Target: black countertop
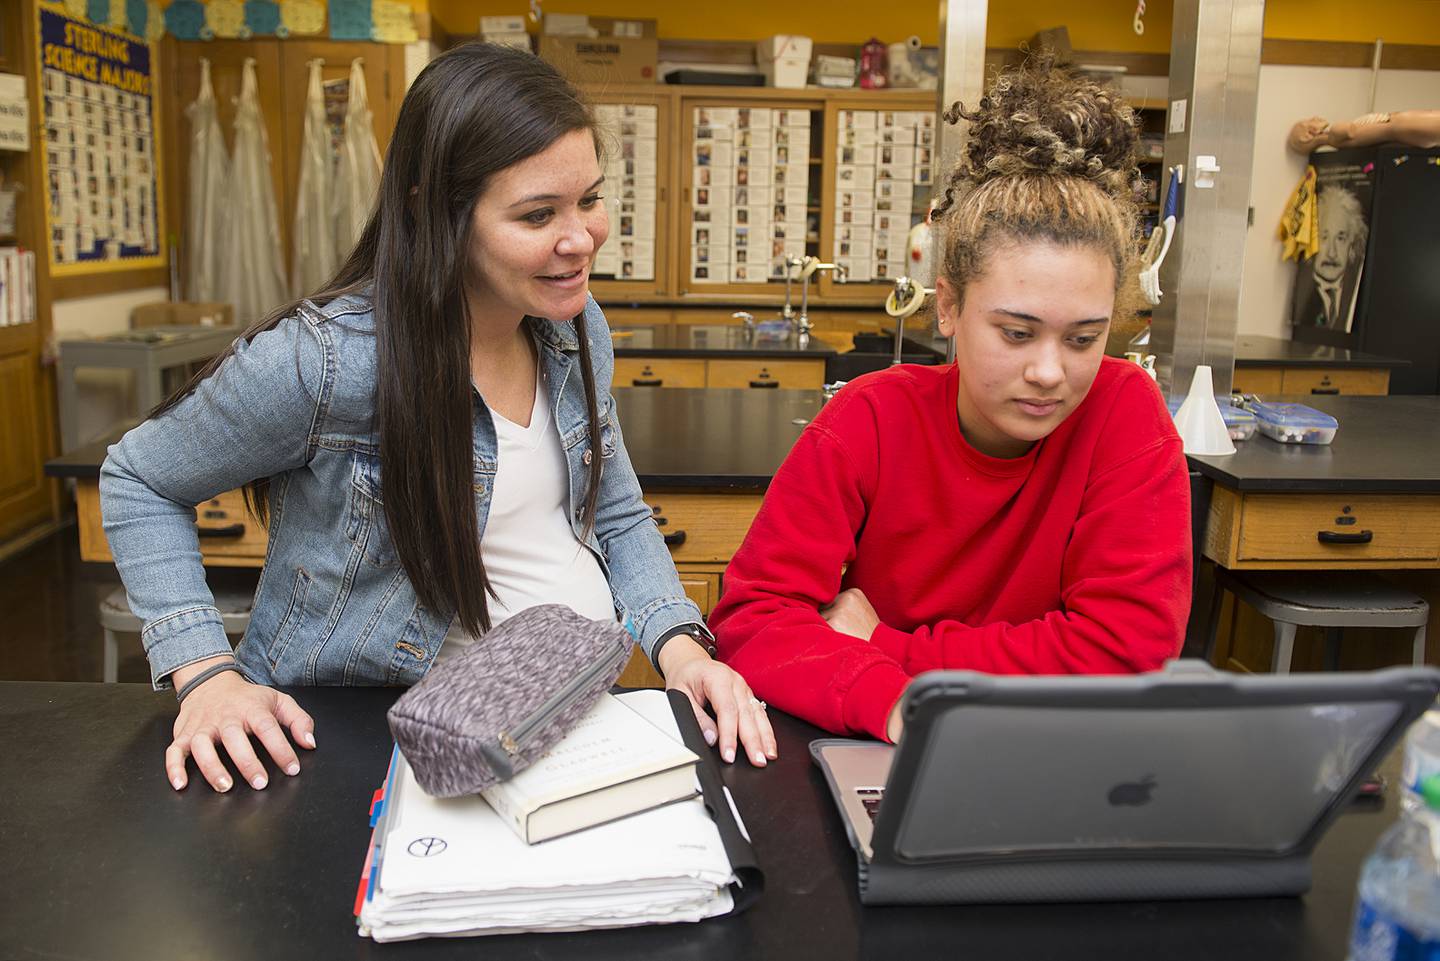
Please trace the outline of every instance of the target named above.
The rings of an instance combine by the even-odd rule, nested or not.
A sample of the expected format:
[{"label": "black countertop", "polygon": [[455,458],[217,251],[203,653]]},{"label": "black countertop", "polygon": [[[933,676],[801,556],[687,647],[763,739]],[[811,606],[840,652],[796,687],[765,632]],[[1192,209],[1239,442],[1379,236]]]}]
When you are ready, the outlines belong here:
[{"label": "black countertop", "polygon": [[1236,340],[1234,364],[1238,368],[1273,367],[1359,368],[1369,369],[1380,368],[1390,369],[1411,366],[1409,360],[1380,356],[1347,349],[1256,335],[1241,335]]},{"label": "black countertop", "polygon": [[762,770],[739,764],[723,770],[766,875],[766,892],[749,912],[706,922],[581,933],[428,940],[379,945],[358,936],[351,910],[370,832],[366,816],[372,793],[383,779],[392,742],[383,713],[399,694],[397,689],[299,689],[290,691],[316,720],[317,752],[301,752],[302,773],[293,779],[272,771],[268,789],[217,795],[197,781],[182,794],[168,788],[161,765],[176,710],[173,698],[138,684],[0,683],[0,861],[6,876],[0,903],[0,958],[114,961],[203,958],[213,961],[319,961],[336,958],[632,961],[644,957],[686,961],[840,961],[962,957],[969,960],[1163,958],[1169,961],[1340,961],[1344,956],[1359,866],[1376,837],[1394,819],[1393,804],[1342,814],[1316,850],[1314,888],[1303,898],[1078,904],[865,908],[857,900],[855,859],[806,745],[820,731],[772,710],[781,760]]},{"label": "black countertop", "polygon": [[1310,395],[1290,398],[1265,398],[1271,401],[1303,403],[1334,416],[1340,425],[1331,445],[1281,444],[1258,433],[1250,439],[1236,444],[1237,454],[1222,456],[1188,456],[1193,467],[1216,482],[1237,491],[1304,492],[1310,491],[1440,493],[1440,397],[1405,395],[1378,396]]},{"label": "black countertop", "polygon": [[[614,391],[626,447],[641,484],[648,490],[674,488],[764,490],[804,427],[822,406],[823,396],[819,391],[664,388],[622,388]],[[119,438],[119,433],[47,462],[44,469],[49,476],[96,480],[108,446]]]},{"label": "black countertop", "polygon": [[747,337],[741,323],[705,325],[699,324],[677,324],[650,326],[612,326],[612,338],[615,355],[619,357],[680,357],[726,359],[810,359],[823,360],[838,353],[835,348],[811,337],[802,345],[795,334],[789,332],[782,338],[765,337],[758,335]]},{"label": "black countertop", "polygon": [[[642,485],[649,490],[670,489],[764,490],[804,427],[824,403],[818,391],[624,388],[614,391],[628,453]],[[1309,395],[1293,399],[1334,415],[1341,423],[1333,444],[1324,446],[1279,444],[1259,434],[1237,445],[1237,454],[1222,457],[1190,456],[1191,465],[1214,481],[1237,491],[1440,492],[1440,397],[1403,395],[1381,396]],[[47,462],[47,475],[96,479],[111,437]]]}]

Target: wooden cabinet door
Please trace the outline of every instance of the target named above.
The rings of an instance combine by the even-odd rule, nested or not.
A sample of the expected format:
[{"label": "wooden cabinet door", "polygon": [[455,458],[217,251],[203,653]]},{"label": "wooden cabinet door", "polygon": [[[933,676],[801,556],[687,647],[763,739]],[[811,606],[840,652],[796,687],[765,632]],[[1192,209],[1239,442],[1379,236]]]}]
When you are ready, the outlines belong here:
[{"label": "wooden cabinet door", "polygon": [[[290,225],[293,218],[293,203],[286,204],[285,158],[292,152],[286,138],[284,120],[288,100],[297,100],[297,109],[303,105],[303,83],[298,94],[281,86],[280,63],[280,40],[247,40],[179,41],[167,36],[162,47],[162,60],[170,65],[167,75],[169,82],[158,91],[161,115],[168,115],[169,148],[164,148],[169,163],[163,175],[171,183],[166,192],[171,205],[167,219],[180,240],[183,258],[191,130],[185,110],[197,97],[201,77],[200,59],[208,60],[217,106],[217,114],[228,155],[234,148],[234,124],[245,59],[254,57],[260,107],[266,135],[284,261],[288,277]],[[298,139],[293,149],[298,152]]]},{"label": "wooden cabinet door", "polygon": [[362,57],[377,147],[384,156],[405,90],[403,46],[363,42],[280,40],[253,40],[177,41],[167,36],[162,48],[169,84],[160,93],[169,141],[166,151],[170,229],[184,240],[191,127],[184,111],[198,94],[201,58],[209,60],[219,119],[228,150],[233,150],[235,109],[245,58],[255,57],[258,92],[268,144],[285,273],[288,278],[292,263],[291,238],[298,188],[299,167],[310,59],[322,59],[324,80],[348,79],[352,59]]},{"label": "wooden cabinet door", "polygon": [[48,378],[41,373],[39,324],[32,323],[19,326],[0,328],[0,543],[48,520],[52,516],[51,486],[43,475],[43,463],[51,452],[49,419],[47,414]]},{"label": "wooden cabinet door", "polygon": [[[322,62],[322,81],[348,80],[353,59],[361,58],[377,147],[383,159],[388,147],[405,89],[404,49],[401,45],[321,40],[307,41],[290,39],[279,43],[280,55],[276,82],[286,94],[285,110],[281,118],[285,147],[281,158],[283,195],[279,195],[280,215],[288,237],[293,223],[298,196],[300,151],[303,138],[310,60],[317,59]],[[288,244],[286,250],[287,273],[293,259]]]},{"label": "wooden cabinet door", "polygon": [[45,263],[49,243],[44,238],[43,212],[42,133],[37,127],[39,96],[30,66],[36,48],[33,4],[0,3],[0,67],[9,72],[32,75],[27,85],[31,123],[31,150],[24,152],[0,151],[0,180],[27,188],[18,197],[15,236],[0,236],[0,245],[20,244],[36,251],[36,321],[0,328],[0,544],[55,518],[55,484],[43,476],[43,463],[53,452],[53,378],[41,363],[42,348],[50,333],[50,285]]}]

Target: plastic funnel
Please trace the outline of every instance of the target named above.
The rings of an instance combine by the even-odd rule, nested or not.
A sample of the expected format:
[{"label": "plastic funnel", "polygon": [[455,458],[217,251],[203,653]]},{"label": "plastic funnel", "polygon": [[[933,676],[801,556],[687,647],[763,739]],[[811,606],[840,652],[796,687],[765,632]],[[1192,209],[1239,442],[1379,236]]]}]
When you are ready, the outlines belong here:
[{"label": "plastic funnel", "polygon": [[1210,366],[1202,365],[1195,369],[1188,394],[1175,416],[1176,427],[1182,439],[1185,454],[1208,455],[1225,455],[1235,453],[1236,449],[1230,437],[1214,395],[1212,372]]}]

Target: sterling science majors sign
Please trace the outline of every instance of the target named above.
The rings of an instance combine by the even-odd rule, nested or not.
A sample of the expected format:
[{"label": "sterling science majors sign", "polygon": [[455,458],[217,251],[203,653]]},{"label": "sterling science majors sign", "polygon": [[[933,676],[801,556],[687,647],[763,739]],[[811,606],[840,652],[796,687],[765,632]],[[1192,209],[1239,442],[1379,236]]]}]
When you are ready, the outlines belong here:
[{"label": "sterling science majors sign", "polygon": [[59,6],[39,5],[40,83],[43,118],[50,261],[55,275],[161,266],[165,263],[159,243],[157,201],[159,195],[151,46],[143,41],[68,17]]}]

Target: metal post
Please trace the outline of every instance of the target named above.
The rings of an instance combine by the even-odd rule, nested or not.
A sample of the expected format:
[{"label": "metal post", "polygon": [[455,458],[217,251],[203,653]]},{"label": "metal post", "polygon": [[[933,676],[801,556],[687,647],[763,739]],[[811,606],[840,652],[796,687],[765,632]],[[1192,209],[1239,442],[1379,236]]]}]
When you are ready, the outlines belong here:
[{"label": "metal post", "polygon": [[1169,108],[1164,157],[1165,171],[1183,163],[1183,215],[1159,279],[1164,298],[1153,314],[1151,348],[1156,354],[1159,380],[1169,396],[1187,392],[1196,365],[1209,364],[1217,396],[1228,394],[1232,381],[1244,245],[1247,226],[1264,0],[1175,0],[1169,82]]},{"label": "metal post", "polygon": [[[976,105],[984,91],[985,45],[989,0],[941,0],[939,8],[940,60],[940,79],[938,87],[937,114],[942,115],[957,99],[969,107]],[[949,173],[961,155],[966,137],[963,125],[951,126],[940,120],[937,126],[932,177],[933,193],[942,190]],[[953,362],[955,349],[952,337],[947,350],[948,361]],[[936,229],[932,235],[935,245],[942,243],[942,231]],[[933,261],[937,265],[942,262],[937,248]]]}]

